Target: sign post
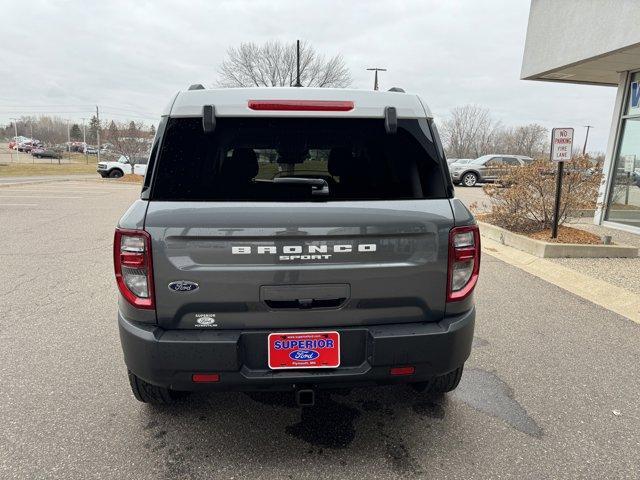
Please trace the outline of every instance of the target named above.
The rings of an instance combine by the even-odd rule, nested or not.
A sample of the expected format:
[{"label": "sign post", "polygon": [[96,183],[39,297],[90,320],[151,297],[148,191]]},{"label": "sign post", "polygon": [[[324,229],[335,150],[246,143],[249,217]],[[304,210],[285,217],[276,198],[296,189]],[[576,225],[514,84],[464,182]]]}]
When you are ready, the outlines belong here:
[{"label": "sign post", "polygon": [[560,209],[561,194],[563,177],[564,162],[571,159],[574,132],[574,128],[552,128],[551,155],[551,161],[558,163],[557,169],[554,213],[552,227],[552,232],[551,239],[557,238]]}]

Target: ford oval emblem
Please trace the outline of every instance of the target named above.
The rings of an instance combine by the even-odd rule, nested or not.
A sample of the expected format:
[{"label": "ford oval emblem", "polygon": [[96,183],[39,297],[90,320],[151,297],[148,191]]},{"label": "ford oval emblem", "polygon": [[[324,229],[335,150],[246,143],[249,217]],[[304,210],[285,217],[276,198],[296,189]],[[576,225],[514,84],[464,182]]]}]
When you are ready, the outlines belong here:
[{"label": "ford oval emblem", "polygon": [[191,281],[187,281],[181,280],[183,281],[177,281],[171,282],[168,286],[169,289],[175,292],[191,292],[195,291],[200,287],[197,283]]},{"label": "ford oval emblem", "polygon": [[305,361],[309,361],[317,359],[320,355],[316,350],[310,350],[300,349],[290,352],[289,356],[292,360]]}]

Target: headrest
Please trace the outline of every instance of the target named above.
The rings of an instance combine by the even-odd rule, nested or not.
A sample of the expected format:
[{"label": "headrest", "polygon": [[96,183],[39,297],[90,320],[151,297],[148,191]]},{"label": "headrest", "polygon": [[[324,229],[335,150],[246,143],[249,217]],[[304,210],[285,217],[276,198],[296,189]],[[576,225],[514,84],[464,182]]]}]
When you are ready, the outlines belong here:
[{"label": "headrest", "polygon": [[341,176],[348,175],[353,169],[355,167],[352,154],[350,149],[342,147],[338,147],[332,149],[329,155],[327,169],[332,176]]},{"label": "headrest", "polygon": [[252,179],[258,174],[259,168],[256,154],[253,149],[247,148],[235,148],[231,157],[230,158],[226,158],[222,166],[221,173],[225,180],[235,182],[244,182]]}]

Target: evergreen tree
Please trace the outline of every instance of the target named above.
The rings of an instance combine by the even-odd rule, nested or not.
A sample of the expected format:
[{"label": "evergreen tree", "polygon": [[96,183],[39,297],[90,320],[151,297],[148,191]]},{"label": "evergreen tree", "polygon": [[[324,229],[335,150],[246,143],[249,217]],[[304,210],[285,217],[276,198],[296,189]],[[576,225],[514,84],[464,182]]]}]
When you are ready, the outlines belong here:
[{"label": "evergreen tree", "polygon": [[82,132],[78,124],[73,124],[70,131],[70,136],[73,141],[78,141],[82,140]]},{"label": "evergreen tree", "polygon": [[107,139],[111,142],[117,141],[118,137],[118,130],[117,126],[113,120],[112,120],[109,125],[107,132]]},{"label": "evergreen tree", "polygon": [[100,130],[100,134],[102,131],[102,129],[96,116],[94,115],[93,115],[89,123],[89,140],[90,140],[97,143],[97,134]]}]

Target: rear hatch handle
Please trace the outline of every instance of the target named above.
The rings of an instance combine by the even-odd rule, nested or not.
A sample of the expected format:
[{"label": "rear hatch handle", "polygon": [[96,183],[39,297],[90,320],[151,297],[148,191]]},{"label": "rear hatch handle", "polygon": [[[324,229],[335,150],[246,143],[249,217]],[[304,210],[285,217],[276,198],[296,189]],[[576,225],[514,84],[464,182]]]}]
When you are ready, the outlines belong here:
[{"label": "rear hatch handle", "polygon": [[350,297],[350,284],[322,284],[320,285],[286,285],[264,286],[260,286],[260,298],[263,303],[271,309],[289,309],[340,308]]}]

